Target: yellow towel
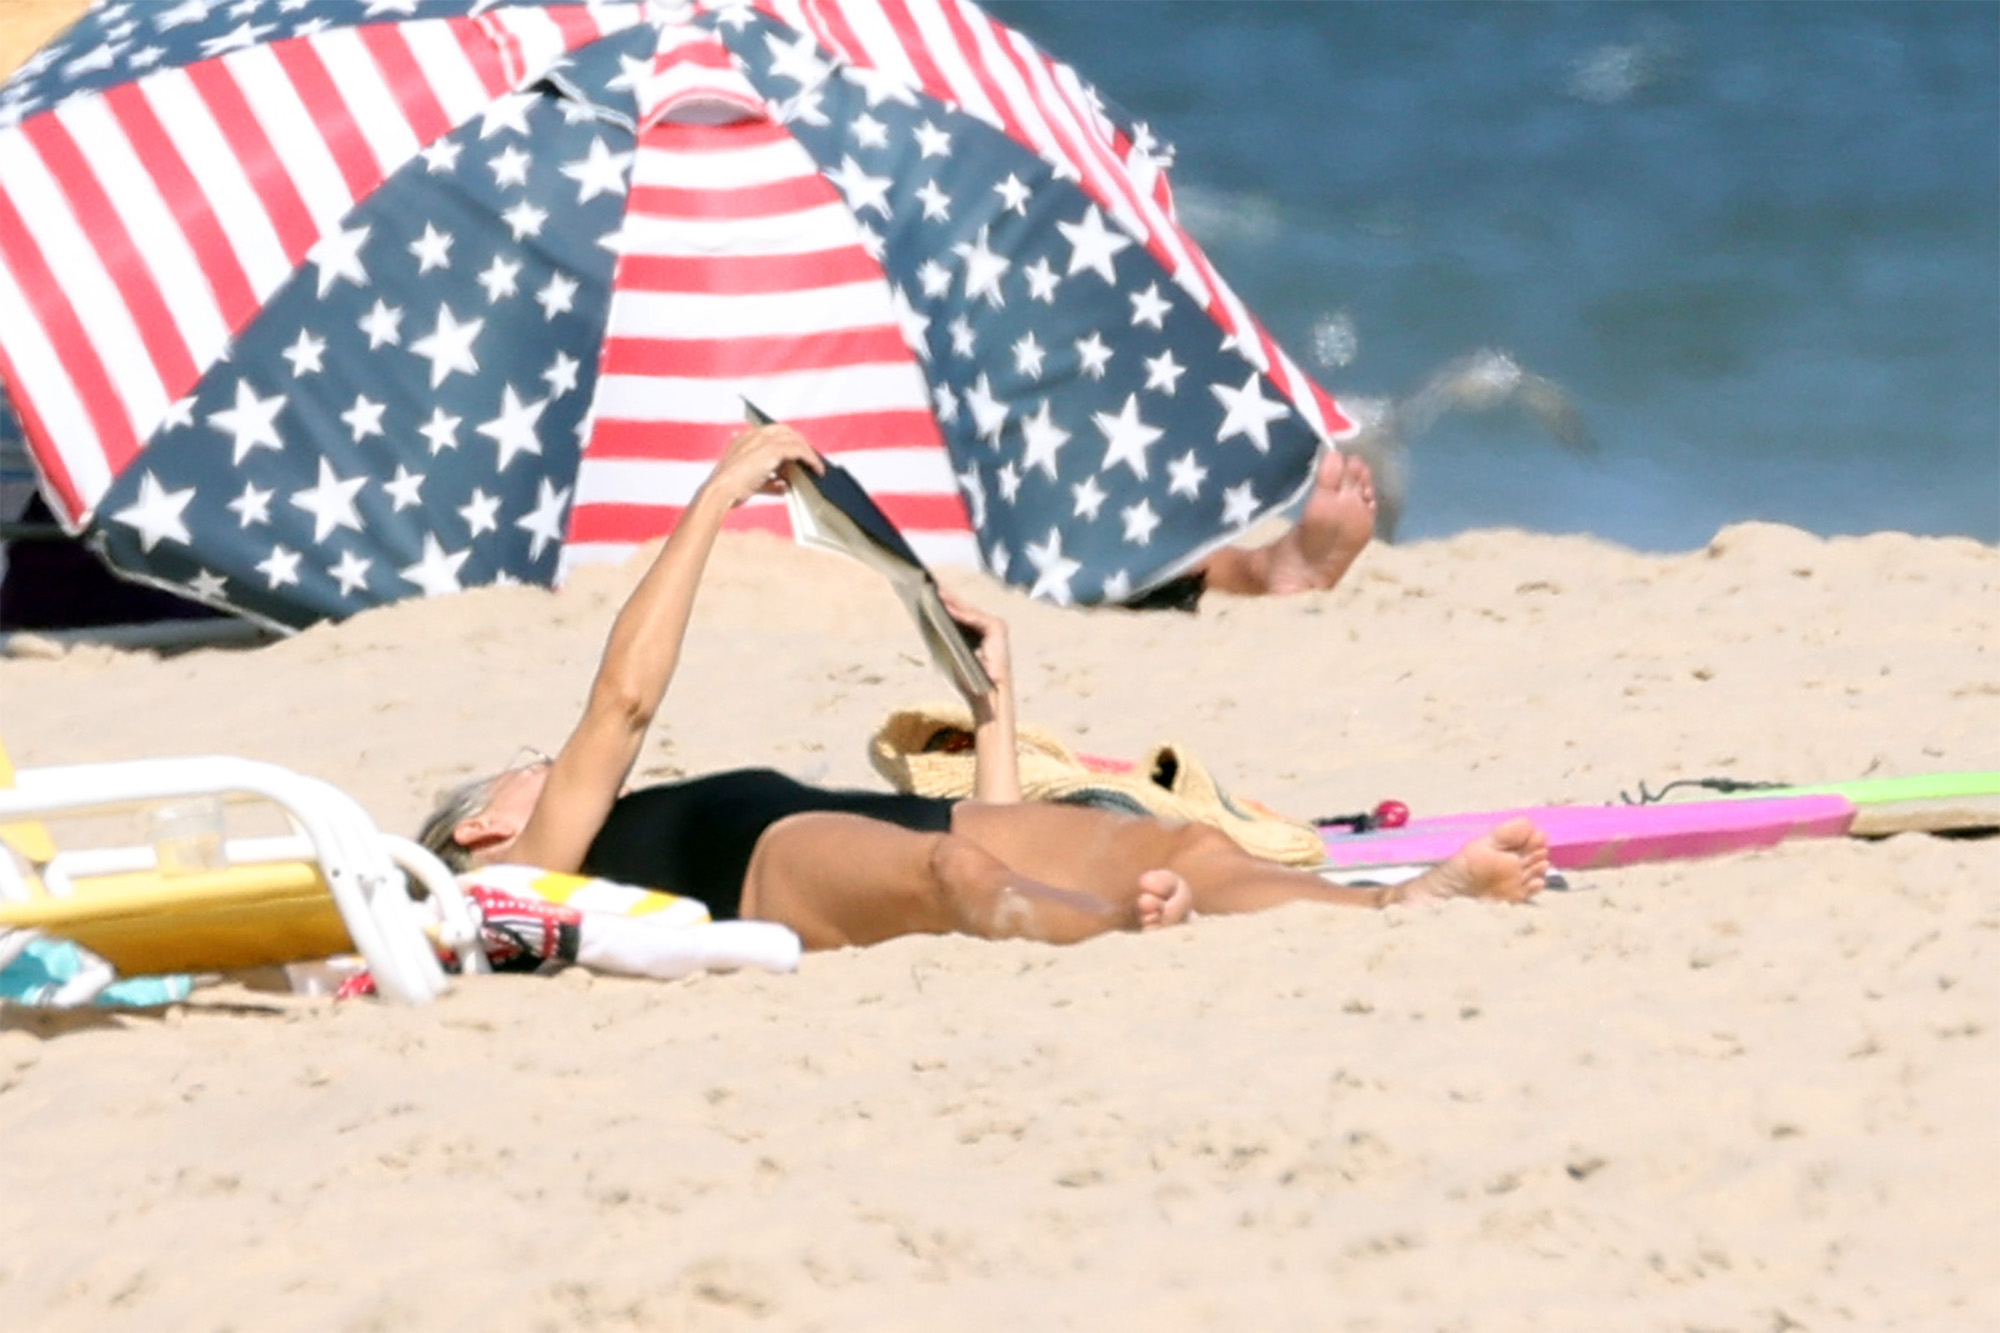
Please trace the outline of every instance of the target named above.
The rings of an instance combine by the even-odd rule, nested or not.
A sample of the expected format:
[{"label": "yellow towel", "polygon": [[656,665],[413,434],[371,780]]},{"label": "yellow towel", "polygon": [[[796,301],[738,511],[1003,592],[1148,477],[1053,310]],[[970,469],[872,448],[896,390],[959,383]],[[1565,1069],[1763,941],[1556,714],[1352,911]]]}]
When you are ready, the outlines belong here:
[{"label": "yellow towel", "polygon": [[[1167,819],[1207,824],[1223,831],[1256,857],[1288,865],[1317,866],[1326,860],[1321,836],[1311,825],[1279,815],[1261,804],[1227,793],[1200,761],[1176,744],[1159,744],[1126,772],[1105,771],[1086,763],[1052,734],[1025,724],[1017,728],[1021,784],[1025,799],[1092,805]],[[975,782],[971,715],[963,708],[945,703],[892,712],[870,741],[870,758],[877,771],[899,791],[956,799],[971,796]]]}]

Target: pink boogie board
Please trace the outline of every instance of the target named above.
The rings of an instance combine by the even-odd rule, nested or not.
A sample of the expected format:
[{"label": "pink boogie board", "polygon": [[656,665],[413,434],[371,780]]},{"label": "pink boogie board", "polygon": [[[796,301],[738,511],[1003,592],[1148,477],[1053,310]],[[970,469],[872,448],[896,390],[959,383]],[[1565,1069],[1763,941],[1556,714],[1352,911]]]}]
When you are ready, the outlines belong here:
[{"label": "pink boogie board", "polygon": [[1667,860],[1707,857],[1772,846],[1789,838],[1845,836],[1855,816],[1855,805],[1843,795],[1808,795],[1623,806],[1554,806],[1449,815],[1410,820],[1404,827],[1356,834],[1329,827],[1323,831],[1330,866],[1346,869],[1430,864],[1446,859],[1468,840],[1518,816],[1531,819],[1550,839],[1552,865],[1559,869],[1593,869]]}]

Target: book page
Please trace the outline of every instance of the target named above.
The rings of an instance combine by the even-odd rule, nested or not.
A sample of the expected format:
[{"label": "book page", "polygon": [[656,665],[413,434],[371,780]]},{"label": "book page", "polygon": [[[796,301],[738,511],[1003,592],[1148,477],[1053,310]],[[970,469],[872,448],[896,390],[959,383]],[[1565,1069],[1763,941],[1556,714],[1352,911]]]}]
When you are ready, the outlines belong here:
[{"label": "book page", "polygon": [[942,601],[933,575],[851,475],[830,461],[824,478],[796,464],[785,465],[786,502],[799,543],[848,555],[884,574],[915,620],[935,664],[969,697],[984,696],[994,687],[963,627],[954,620]]}]

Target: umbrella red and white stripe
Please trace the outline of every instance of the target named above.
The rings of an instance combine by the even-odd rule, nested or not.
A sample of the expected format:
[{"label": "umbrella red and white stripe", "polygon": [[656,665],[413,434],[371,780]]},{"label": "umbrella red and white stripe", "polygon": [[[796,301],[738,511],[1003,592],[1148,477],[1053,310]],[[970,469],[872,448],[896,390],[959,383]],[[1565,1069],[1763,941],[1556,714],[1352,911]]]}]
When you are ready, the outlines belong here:
[{"label": "umbrella red and white stripe", "polygon": [[501,8],[482,15],[340,28],[224,53],[80,96],[0,132],[0,367],[35,440],[51,503],[72,527],[86,522],[104,491],[302,263],[319,264],[322,283],[338,280],[348,239],[341,220],[423,147],[477,115],[572,49],[638,20],[636,10]]},{"label": "umbrella red and white stripe", "polygon": [[[927,560],[976,566],[977,547],[932,411],[926,382],[904,340],[881,265],[869,254],[848,205],[787,131],[767,119],[717,125],[661,119],[640,136],[606,335],[592,434],[580,465],[565,564],[624,559],[638,544],[669,529],[744,418],[745,400],[794,425],[852,470]],[[782,505],[752,501],[732,523],[790,534]]]}]

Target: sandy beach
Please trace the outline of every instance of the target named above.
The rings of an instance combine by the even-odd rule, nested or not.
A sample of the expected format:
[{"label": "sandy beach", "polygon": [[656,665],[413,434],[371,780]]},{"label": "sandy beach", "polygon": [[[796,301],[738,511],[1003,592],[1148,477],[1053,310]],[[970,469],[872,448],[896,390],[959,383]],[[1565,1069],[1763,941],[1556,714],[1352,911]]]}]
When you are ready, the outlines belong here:
[{"label": "sandy beach", "polygon": [[[1584,873],[1525,908],[1465,902],[1374,912],[1301,907],[1059,947],[930,936],[807,957],[796,975],[709,974],[667,984],[588,975],[469,977],[439,1003],[416,1010],[221,983],[161,1011],[0,1012],[0,1329],[15,1330],[1118,1330],[1976,1330],[2000,1327],[2000,842],[1908,834]],[[1197,614],[1061,611],[969,574],[945,581],[1012,623],[1023,718],[1098,756],[1182,744],[1231,788],[1304,818],[1405,801],[1417,815],[1544,803],[1601,803],[1682,777],[1818,781],[2000,768],[2000,547],[1891,533],[1833,540],[1751,523],[1688,553],[1653,557],[1593,539],[1492,531],[1371,550],[1335,591],[1263,602],[1210,597]],[[0,661],[0,734],[21,766],[216,753],[264,759],[337,783],[391,830],[411,832],[442,787],[565,737],[633,569],[593,568],[560,592],[502,588],[389,607],[266,645],[162,654],[17,637]],[[879,787],[865,744],[887,713],[948,695],[887,586],[860,567],[755,535],[723,539],[678,677],[634,780],[757,763],[828,783]],[[82,0],[0,0],[0,71],[62,27]]]},{"label": "sandy beach", "polygon": [[[49,1017],[10,1011],[0,1037],[1,1325],[17,1328],[1675,1328],[1985,1328],[2000,1316],[1991,1251],[2000,1205],[1990,1110],[2000,1092],[2000,843],[1908,835],[1589,873],[1527,908],[1295,909],[1062,948],[932,937],[809,958],[796,976],[477,978],[421,1011],[219,987],[167,1012]],[[948,580],[1013,623],[1024,717],[1100,755],[1179,741],[1239,790],[1308,817],[1401,797],[1419,814],[1532,802],[1606,802],[1641,781],[1712,775],[1808,780],[1995,768],[2000,717],[2000,550],[1965,540],[1817,537],[1746,525],[1687,555],[1648,557],[1589,540],[1496,532],[1373,550],[1334,592],[1258,602],[1211,598],[1198,615],[1063,612],[968,575]],[[384,609],[263,647],[164,656],[81,646],[0,661],[8,746],[26,764],[213,752],[263,757],[335,781],[393,829],[412,828],[438,787],[564,735],[630,570],[595,570],[564,591],[496,590]],[[888,711],[943,696],[899,604],[863,569],[756,535],[726,538],[702,596],[684,669],[641,764],[641,777],[760,762],[826,781],[874,785],[864,741]]]}]

